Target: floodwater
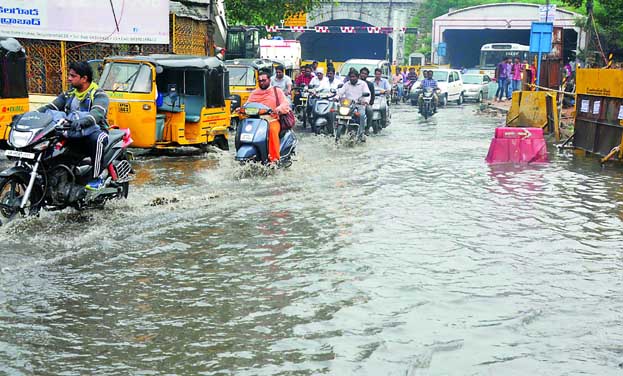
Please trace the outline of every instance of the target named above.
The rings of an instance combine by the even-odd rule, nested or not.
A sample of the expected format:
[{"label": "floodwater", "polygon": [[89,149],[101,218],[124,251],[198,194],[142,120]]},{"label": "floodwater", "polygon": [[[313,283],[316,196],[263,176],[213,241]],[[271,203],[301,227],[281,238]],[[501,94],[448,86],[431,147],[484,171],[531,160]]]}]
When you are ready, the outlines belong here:
[{"label": "floodwater", "polygon": [[364,145],[338,148],[330,140],[300,133],[299,157],[290,170],[250,178],[232,160],[232,153],[138,158],[129,200],[92,213],[46,212],[38,218],[20,219],[0,229],[0,375],[476,375],[622,375],[623,349],[622,243],[623,237],[623,170],[613,165],[602,170],[597,160],[551,151],[551,163],[544,166],[487,166],[484,161],[493,129],[502,119],[474,114],[475,106],[450,106],[425,123],[409,105],[394,110],[393,125]]}]

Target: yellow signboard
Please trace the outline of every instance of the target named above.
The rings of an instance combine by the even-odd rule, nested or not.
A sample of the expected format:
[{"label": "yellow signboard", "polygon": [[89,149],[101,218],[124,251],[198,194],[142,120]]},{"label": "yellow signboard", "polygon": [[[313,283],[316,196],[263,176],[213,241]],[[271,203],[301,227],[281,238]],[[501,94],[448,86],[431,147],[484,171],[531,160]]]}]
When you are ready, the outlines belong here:
[{"label": "yellow signboard", "polygon": [[614,69],[582,69],[578,68],[576,72],[576,93],[580,94],[605,97],[623,98],[623,71]]},{"label": "yellow signboard", "polygon": [[291,27],[295,26],[296,27],[303,27],[307,26],[307,14],[303,12],[301,12],[288,17],[287,18],[284,23],[284,26]]}]

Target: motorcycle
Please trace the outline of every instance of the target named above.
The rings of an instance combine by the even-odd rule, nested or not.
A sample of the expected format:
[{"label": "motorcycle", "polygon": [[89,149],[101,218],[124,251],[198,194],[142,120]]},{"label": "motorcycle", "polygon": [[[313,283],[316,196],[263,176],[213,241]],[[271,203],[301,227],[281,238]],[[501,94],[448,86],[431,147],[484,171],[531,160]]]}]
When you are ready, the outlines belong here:
[{"label": "motorcycle", "polygon": [[328,92],[324,91],[316,92],[312,93],[312,98],[315,98],[311,117],[312,121],[312,131],[317,135],[324,132],[326,134],[333,134],[334,130],[333,127],[335,115],[335,103],[329,99],[334,97],[337,91],[333,89]]},{"label": "motorcycle", "polygon": [[[243,164],[251,162],[256,162],[266,165],[269,163],[268,152],[268,133],[269,123],[272,119],[272,110],[268,107],[260,103],[248,103],[238,110],[244,116],[238,127],[235,143],[236,151],[235,159]],[[277,166],[285,168],[291,166],[293,157],[296,153],[296,149],[298,141],[293,131],[288,129],[284,131],[280,132],[280,153],[281,157]]]},{"label": "motorcycle", "polygon": [[306,129],[309,118],[308,120],[308,110],[307,112],[308,106],[309,92],[308,86],[298,87],[294,89],[300,94],[299,103],[295,107],[295,113],[298,121],[302,122],[302,127]]},{"label": "motorcycle", "polygon": [[398,85],[404,85],[401,83],[397,83],[399,84],[394,84],[392,85],[391,98],[391,103],[395,105],[399,103],[402,99],[399,95]]},{"label": "motorcycle", "polygon": [[[335,133],[335,138],[336,142],[339,142],[340,138],[347,134],[350,139],[356,139],[357,137],[360,125],[359,120],[360,114],[357,109],[357,103],[351,99],[343,98],[339,102],[337,110]],[[370,96],[367,93],[363,96]]]},{"label": "motorcycle", "polygon": [[405,85],[404,83],[403,91],[402,102],[405,103],[410,99],[410,92],[413,86],[417,81],[408,81]]},{"label": "motorcycle", "polygon": [[426,120],[434,114],[434,90],[431,88],[427,88],[420,92],[418,98],[421,97],[421,100],[419,100],[419,112]]},{"label": "motorcycle", "polygon": [[89,191],[84,187],[92,177],[92,166],[87,157],[70,147],[62,132],[70,129],[69,122],[65,119],[55,120],[50,113],[40,113],[35,111],[26,113],[16,119],[12,125],[8,141],[9,148],[4,152],[7,158],[15,162],[14,166],[0,172],[0,224],[10,222],[17,214],[26,215],[36,215],[41,209],[52,210],[60,210],[70,207],[77,209],[101,208],[109,200],[117,198],[128,198],[130,175],[133,171],[129,161],[131,156],[127,149],[132,142],[129,129],[120,130],[110,129],[108,137],[109,141],[103,153],[104,185],[100,190]]}]

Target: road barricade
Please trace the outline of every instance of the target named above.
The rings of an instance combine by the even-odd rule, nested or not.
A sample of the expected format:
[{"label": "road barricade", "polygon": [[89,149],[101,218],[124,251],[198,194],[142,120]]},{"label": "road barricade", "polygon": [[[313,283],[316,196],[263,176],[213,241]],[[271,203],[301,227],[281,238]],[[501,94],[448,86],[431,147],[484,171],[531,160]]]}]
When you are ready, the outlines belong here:
[{"label": "road barricade", "polygon": [[543,129],[539,128],[498,127],[495,131],[495,136],[492,141],[486,159],[487,163],[491,164],[514,163],[522,164],[537,163],[545,163],[548,161],[547,154],[547,148],[543,133]]}]

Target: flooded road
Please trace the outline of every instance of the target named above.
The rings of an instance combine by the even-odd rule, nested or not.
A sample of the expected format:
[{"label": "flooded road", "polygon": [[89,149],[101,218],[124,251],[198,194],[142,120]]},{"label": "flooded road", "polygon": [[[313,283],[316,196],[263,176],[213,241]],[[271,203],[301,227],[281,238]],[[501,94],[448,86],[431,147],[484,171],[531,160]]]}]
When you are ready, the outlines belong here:
[{"label": "flooded road", "polygon": [[300,133],[299,157],[291,169],[266,177],[248,177],[232,162],[232,152],[188,157],[140,158],[135,164],[137,174],[127,202],[114,203],[108,210],[85,214],[68,211],[14,222],[1,230],[0,301],[0,374],[17,375],[154,375],[158,374],[203,375],[622,375],[623,349],[622,243],[623,237],[623,170],[612,166],[602,171],[597,160],[551,153],[552,163],[538,167],[488,167],[484,160],[494,128],[502,119],[475,115],[473,106],[450,106],[426,123],[406,104],[394,112],[392,125],[377,137],[370,137],[364,146],[336,148],[330,140]]}]

